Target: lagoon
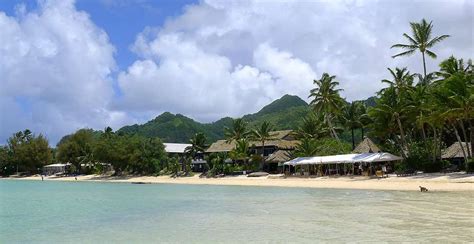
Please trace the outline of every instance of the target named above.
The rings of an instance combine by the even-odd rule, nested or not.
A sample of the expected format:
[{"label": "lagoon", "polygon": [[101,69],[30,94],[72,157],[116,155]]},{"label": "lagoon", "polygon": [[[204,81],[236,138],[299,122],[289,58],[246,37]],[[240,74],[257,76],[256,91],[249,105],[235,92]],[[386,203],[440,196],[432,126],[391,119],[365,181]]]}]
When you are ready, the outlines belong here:
[{"label": "lagoon", "polygon": [[250,242],[278,243],[285,242],[311,243],[318,242],[398,242],[402,241],[419,242],[467,242],[474,239],[474,192],[430,192],[355,190],[238,186],[186,185],[170,184],[150,184],[140,185],[125,183],[0,180],[0,243],[32,242],[47,243],[87,243],[120,242],[147,243],[151,242],[186,243],[227,243]]}]

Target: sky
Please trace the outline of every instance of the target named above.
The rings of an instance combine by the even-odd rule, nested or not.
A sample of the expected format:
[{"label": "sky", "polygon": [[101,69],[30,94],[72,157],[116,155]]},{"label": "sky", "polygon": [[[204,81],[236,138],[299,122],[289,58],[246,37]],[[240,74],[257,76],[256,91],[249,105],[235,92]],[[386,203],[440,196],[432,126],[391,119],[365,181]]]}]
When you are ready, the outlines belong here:
[{"label": "sky", "polygon": [[17,131],[28,128],[37,134],[44,133],[53,146],[63,136],[82,128],[104,129],[107,125],[117,130],[124,125],[145,122],[166,111],[183,114],[201,122],[211,122],[226,116],[236,117],[257,111],[265,105],[285,94],[297,95],[306,100],[315,80],[325,72],[336,76],[343,90],[340,94],[349,101],[368,98],[385,85],[379,81],[390,77],[386,67],[408,67],[411,72],[422,73],[421,55],[417,53],[410,57],[390,58],[398,51],[389,48],[396,43],[405,43],[402,33],[410,33],[409,23],[424,18],[434,22],[433,35],[450,34],[449,38],[433,48],[439,58],[427,60],[427,71],[434,71],[440,61],[452,55],[463,59],[474,58],[474,1],[466,0],[411,1],[407,0],[296,1],[270,0],[261,1],[169,0],[0,0],[0,144]]}]

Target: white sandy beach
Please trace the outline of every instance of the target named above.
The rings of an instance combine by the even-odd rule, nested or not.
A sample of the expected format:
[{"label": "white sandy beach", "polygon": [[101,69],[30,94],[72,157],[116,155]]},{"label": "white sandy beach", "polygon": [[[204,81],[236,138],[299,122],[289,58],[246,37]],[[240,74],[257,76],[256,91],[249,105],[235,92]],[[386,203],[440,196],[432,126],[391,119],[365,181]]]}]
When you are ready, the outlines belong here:
[{"label": "white sandy beach", "polygon": [[[387,178],[378,179],[359,176],[351,177],[346,176],[334,177],[302,178],[291,177],[287,178],[283,178],[277,175],[271,175],[267,177],[250,178],[245,176],[234,176],[219,178],[198,178],[200,176],[172,178],[168,176],[160,176],[156,177],[150,176],[117,177],[97,175],[85,175],[77,176],[78,181],[120,182],[135,182],[150,183],[193,184],[216,185],[256,186],[296,187],[319,188],[350,189],[394,190],[398,190],[419,191],[419,186],[427,187],[431,191],[474,191],[474,174],[455,173],[447,174],[434,173],[432,174],[422,174],[414,176],[402,177],[391,175]],[[45,177],[44,180],[49,181],[75,181],[75,177]],[[41,180],[41,176],[29,176],[31,177],[15,178],[21,180]]]}]

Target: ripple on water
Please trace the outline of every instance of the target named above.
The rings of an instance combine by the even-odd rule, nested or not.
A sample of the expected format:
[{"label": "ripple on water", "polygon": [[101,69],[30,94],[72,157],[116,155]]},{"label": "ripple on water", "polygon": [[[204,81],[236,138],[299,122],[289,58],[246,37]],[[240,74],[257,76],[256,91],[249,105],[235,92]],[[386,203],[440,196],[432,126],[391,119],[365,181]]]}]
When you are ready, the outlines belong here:
[{"label": "ripple on water", "polygon": [[381,191],[260,187],[172,185],[142,185],[75,182],[53,182],[0,181],[0,243],[23,242],[113,242],[154,242],[158,241],[207,243],[212,242],[300,242],[313,243],[318,241],[359,242],[466,242],[474,239],[474,195],[469,193],[435,192],[424,194],[417,192]]}]

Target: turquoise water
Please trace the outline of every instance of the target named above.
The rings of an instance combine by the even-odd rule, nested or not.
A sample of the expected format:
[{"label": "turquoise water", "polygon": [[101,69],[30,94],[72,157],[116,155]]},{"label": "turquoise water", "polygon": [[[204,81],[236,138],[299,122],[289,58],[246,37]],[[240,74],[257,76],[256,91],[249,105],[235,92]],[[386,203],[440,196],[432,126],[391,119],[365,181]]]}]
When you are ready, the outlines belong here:
[{"label": "turquoise water", "polygon": [[141,185],[115,183],[28,181],[0,180],[0,243],[34,242],[51,243],[115,243],[119,242],[134,243],[164,242],[171,243],[232,243],[253,242],[276,243],[299,242],[311,243],[318,242],[397,242],[402,241],[425,242],[466,242],[474,240],[474,193],[461,193],[435,192],[424,194],[415,192],[315,189],[293,188],[186,185],[159,184]]}]

